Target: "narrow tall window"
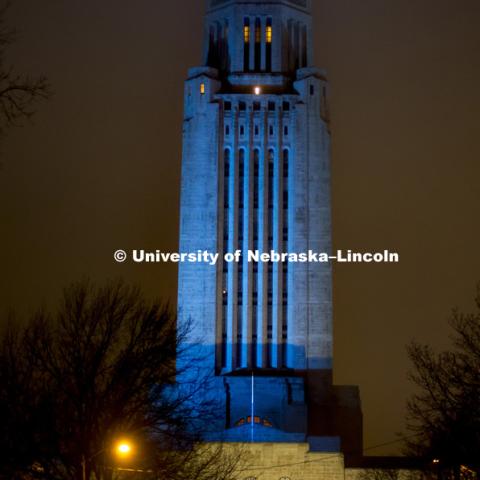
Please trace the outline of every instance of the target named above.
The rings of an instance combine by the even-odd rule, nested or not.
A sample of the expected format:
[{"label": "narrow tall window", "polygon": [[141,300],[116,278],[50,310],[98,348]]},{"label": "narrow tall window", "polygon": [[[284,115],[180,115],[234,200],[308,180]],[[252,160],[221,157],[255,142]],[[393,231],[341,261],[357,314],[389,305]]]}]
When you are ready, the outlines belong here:
[{"label": "narrow tall window", "polygon": [[250,19],[245,17],[244,22],[243,34],[244,38],[244,71],[247,71],[246,72],[250,70]]},{"label": "narrow tall window", "polygon": [[301,51],[302,57],[301,62],[302,64],[303,69],[304,68],[308,66],[307,61],[308,61],[307,54],[307,27],[303,25],[301,34],[302,36],[302,53]]},{"label": "narrow tall window", "polygon": [[208,57],[207,62],[208,66],[215,66],[216,51],[215,38],[215,26],[211,25],[209,29],[209,44]]},{"label": "narrow tall window", "polygon": [[294,24],[294,46],[295,66],[295,70],[298,70],[300,67],[300,26],[298,22]]},{"label": "narrow tall window", "polygon": [[271,148],[268,153],[268,231],[269,245],[269,249],[273,248],[274,219],[274,152]]},{"label": "narrow tall window", "polygon": [[287,353],[288,331],[288,263],[283,264],[282,277],[283,294],[282,295],[282,337],[281,360],[281,366],[286,369],[287,365]]},{"label": "narrow tall window", "polygon": [[237,279],[238,284],[237,287],[237,354],[236,352],[237,360],[237,367],[241,367],[242,363],[242,349],[243,327],[243,265],[242,261],[238,264]]},{"label": "narrow tall window", "polygon": [[259,150],[255,148],[254,153],[254,172],[253,195],[254,218],[253,221],[253,240],[254,250],[258,249],[258,237],[259,233],[258,230],[259,224],[258,219],[259,197],[259,189],[260,185],[259,170],[260,167],[259,162]]},{"label": "narrow tall window", "polygon": [[[244,191],[245,169],[245,151],[244,149],[240,149],[239,154],[239,187],[238,192],[239,190],[239,208],[242,209],[244,208]],[[239,231],[239,235],[243,235],[243,232]]]},{"label": "narrow tall window", "polygon": [[244,43],[249,43],[250,41],[250,22],[248,18],[246,20],[245,18],[244,29]]},{"label": "narrow tall window", "polygon": [[201,83],[200,86],[200,94],[203,95],[204,95],[206,90],[205,83]]},{"label": "narrow tall window", "polygon": [[223,59],[223,46],[224,42],[223,33],[223,27],[220,23],[216,23],[216,37],[215,60],[215,67],[217,68],[221,68]]},{"label": "narrow tall window", "polygon": [[288,65],[289,69],[293,69],[294,67],[294,33],[293,20],[290,19],[288,22],[288,53],[287,51],[288,59]]},{"label": "narrow tall window", "polygon": [[270,261],[268,264],[268,272],[267,276],[268,288],[267,318],[267,367],[273,367],[273,353],[272,349],[273,335],[273,265]]},{"label": "narrow tall window", "polygon": [[255,43],[261,43],[261,21],[258,17],[255,22]]},{"label": "narrow tall window", "polygon": [[273,37],[272,22],[271,18],[269,18],[268,20],[267,18],[266,36],[266,40],[267,44],[271,44],[272,42]]},{"label": "narrow tall window", "polygon": [[[253,153],[253,166],[254,170],[253,181],[253,249],[257,251],[259,243],[259,195],[261,178],[260,180],[260,151],[256,148]],[[252,284],[252,336],[251,359],[252,367],[255,368],[258,361],[257,356],[258,334],[257,330],[258,326],[258,317],[259,313],[258,302],[258,264],[254,264],[252,273],[253,277]]]},{"label": "narrow tall window", "polygon": [[[288,193],[289,171],[289,150],[285,149],[283,152],[283,189],[284,193],[283,204],[284,214],[288,213]],[[289,217],[285,216],[284,221],[284,225],[288,225],[288,218]]]},{"label": "narrow tall window", "polygon": [[223,26],[222,38],[221,49],[221,68],[224,70],[228,69],[228,44],[229,30],[229,26],[228,21],[225,21],[225,22]]},{"label": "narrow tall window", "polygon": [[[246,166],[244,149],[239,149],[239,170],[238,193],[238,248],[243,251],[244,231],[244,217],[245,195],[245,173]],[[241,259],[238,265],[237,276],[237,358],[237,367],[241,367],[242,363],[242,353],[243,317],[243,259]]]},{"label": "narrow tall window", "polygon": [[[284,148],[283,155],[283,165],[282,172],[283,180],[283,210],[282,214],[283,218],[283,235],[282,239],[283,243],[283,252],[288,252],[289,228],[289,221],[288,217],[289,205],[289,193],[288,189],[290,164],[289,150]],[[288,263],[284,263],[282,269],[282,337],[281,360],[282,367],[287,367],[287,352],[288,330]]]},{"label": "narrow tall window", "polygon": [[255,64],[254,68],[257,73],[261,70],[261,46],[262,34],[261,21],[258,17],[255,22],[255,57],[254,62],[255,60]]},{"label": "narrow tall window", "polygon": [[252,331],[251,354],[251,362],[253,368],[257,367],[257,359],[258,337],[257,329],[258,327],[258,314],[259,310],[258,305],[258,266],[253,272],[253,280],[252,303]]},{"label": "narrow tall window", "polygon": [[267,72],[271,72],[272,70],[272,46],[273,36],[272,19],[268,17],[267,21],[266,32],[266,68]]},{"label": "narrow tall window", "polygon": [[[253,153],[253,174],[254,178],[253,191],[253,208],[257,211],[259,204],[259,199],[258,201],[260,186],[260,151],[256,148]],[[258,217],[256,222],[254,222],[253,227],[253,236],[254,240],[258,240]],[[257,233],[257,235],[254,234]]]},{"label": "narrow tall window", "polygon": [[[224,255],[228,252],[228,245],[230,233],[229,224],[230,187],[230,171],[231,167],[230,162],[230,150],[225,148],[224,153],[224,247],[223,245]],[[222,368],[226,368],[227,338],[227,326],[228,304],[228,264],[224,261],[222,279],[222,330],[221,334],[222,334],[221,362]]]},{"label": "narrow tall window", "polygon": [[[274,223],[274,208],[275,204],[274,199],[274,182],[275,170],[274,166],[275,158],[274,150],[270,149],[268,152],[268,249],[273,249],[275,221]],[[273,350],[272,352],[273,333],[273,262],[268,262],[267,283],[267,357],[267,367],[273,367]]]},{"label": "narrow tall window", "polygon": [[225,208],[229,208],[229,188],[230,166],[230,150],[225,148],[224,153],[224,193],[225,191],[224,204]]}]

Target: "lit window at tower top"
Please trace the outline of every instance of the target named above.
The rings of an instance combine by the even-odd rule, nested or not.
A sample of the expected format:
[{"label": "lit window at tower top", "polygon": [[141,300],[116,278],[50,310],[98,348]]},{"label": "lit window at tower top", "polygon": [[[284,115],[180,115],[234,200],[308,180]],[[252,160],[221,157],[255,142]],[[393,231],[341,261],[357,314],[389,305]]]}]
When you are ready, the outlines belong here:
[{"label": "lit window at tower top", "polygon": [[261,21],[257,20],[255,28],[255,42],[257,43],[261,43],[261,38],[262,32],[260,22]]},{"label": "lit window at tower top", "polygon": [[250,29],[249,25],[245,25],[244,28],[244,41],[245,43],[249,43],[250,39]]}]

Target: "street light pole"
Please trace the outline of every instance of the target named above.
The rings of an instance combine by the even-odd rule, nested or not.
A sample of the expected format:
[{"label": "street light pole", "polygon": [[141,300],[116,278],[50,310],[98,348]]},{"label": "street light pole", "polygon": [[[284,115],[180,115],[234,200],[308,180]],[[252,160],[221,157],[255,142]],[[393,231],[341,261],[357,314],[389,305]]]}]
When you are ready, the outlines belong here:
[{"label": "street light pole", "polygon": [[82,467],[82,480],[87,480],[86,477],[86,460],[84,455],[82,455],[81,465]]}]

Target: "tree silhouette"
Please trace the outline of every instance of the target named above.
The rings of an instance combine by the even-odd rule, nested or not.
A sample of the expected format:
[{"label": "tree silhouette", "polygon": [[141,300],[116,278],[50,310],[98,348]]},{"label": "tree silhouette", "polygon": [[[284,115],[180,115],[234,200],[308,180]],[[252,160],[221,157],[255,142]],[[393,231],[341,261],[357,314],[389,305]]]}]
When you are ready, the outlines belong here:
[{"label": "tree silhouette", "polygon": [[[208,379],[199,378],[190,385],[177,386],[178,369],[176,359],[182,352],[182,339],[187,332],[177,332],[176,318],[165,304],[146,301],[139,289],[117,280],[99,289],[86,280],[66,288],[60,306],[53,316],[44,310],[38,311],[24,328],[10,326],[2,336],[0,355],[0,477],[8,480],[31,477],[42,479],[114,479],[119,467],[140,470],[143,478],[218,480],[232,478],[240,454],[226,454],[220,446],[196,446],[196,437],[191,426],[201,416],[207,422],[213,405],[195,403],[201,389],[208,388]],[[128,438],[136,447],[134,457],[126,463],[119,463],[112,451],[119,438]]]},{"label": "tree silhouette", "polygon": [[30,119],[36,111],[34,107],[38,100],[43,100],[48,99],[51,95],[51,88],[45,76],[33,77],[16,73],[13,67],[6,64],[6,51],[15,39],[14,31],[6,26],[6,15],[11,4],[11,1],[4,1],[0,8],[0,136],[4,134],[8,128],[21,125],[26,120]]},{"label": "tree silhouette", "polygon": [[436,354],[430,346],[413,343],[408,347],[408,354],[414,366],[409,377],[420,389],[408,402],[408,427],[415,435],[408,445],[408,452],[428,459],[432,469],[438,473],[451,472],[456,475],[466,476],[468,472],[480,472],[480,384],[480,286],[476,301],[477,313],[463,314],[457,310],[453,312],[451,320],[453,349]]}]

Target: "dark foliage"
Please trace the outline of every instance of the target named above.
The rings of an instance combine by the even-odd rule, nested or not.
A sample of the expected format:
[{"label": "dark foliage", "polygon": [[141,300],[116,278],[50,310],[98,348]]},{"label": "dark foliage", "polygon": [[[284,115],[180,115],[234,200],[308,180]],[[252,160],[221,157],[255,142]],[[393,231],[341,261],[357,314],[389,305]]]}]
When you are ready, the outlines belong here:
[{"label": "dark foliage", "polygon": [[[105,479],[114,478],[115,469],[126,466],[143,471],[142,477],[173,479],[210,479],[231,478],[236,459],[211,446],[199,455],[199,448],[192,448],[196,439],[191,433],[190,423],[198,420],[199,413],[208,420],[210,406],[195,404],[195,397],[207,385],[207,379],[198,378],[198,382],[180,389],[175,384],[178,372],[175,360],[181,352],[182,339],[186,332],[177,332],[176,320],[167,306],[157,302],[146,302],[138,288],[117,281],[99,289],[86,281],[73,285],[65,290],[62,302],[55,316],[40,310],[22,330],[12,326],[3,334],[0,355],[0,478],[82,479],[85,470],[85,478]],[[138,447],[133,459],[123,466],[113,454],[115,440],[126,437]]]},{"label": "dark foliage", "polygon": [[413,365],[410,377],[419,388],[418,393],[412,397],[408,403],[408,427],[415,435],[408,445],[408,453],[421,456],[430,461],[435,470],[449,471],[459,475],[463,472],[480,471],[480,291],[479,287],[476,303],[478,311],[472,314],[464,314],[454,310],[451,320],[453,349],[436,355],[431,347],[414,343],[409,346],[408,353]]}]

